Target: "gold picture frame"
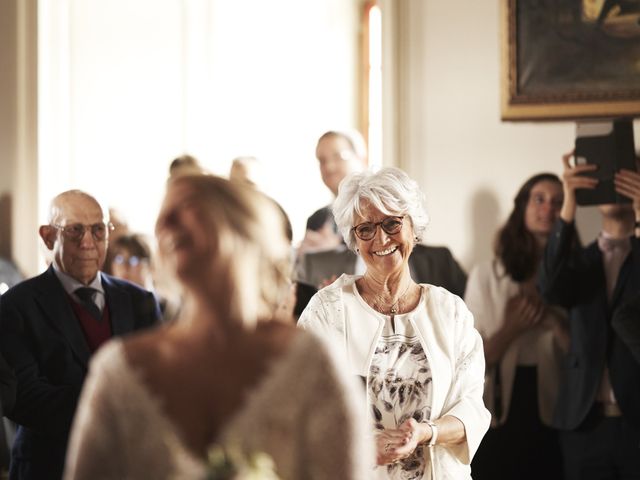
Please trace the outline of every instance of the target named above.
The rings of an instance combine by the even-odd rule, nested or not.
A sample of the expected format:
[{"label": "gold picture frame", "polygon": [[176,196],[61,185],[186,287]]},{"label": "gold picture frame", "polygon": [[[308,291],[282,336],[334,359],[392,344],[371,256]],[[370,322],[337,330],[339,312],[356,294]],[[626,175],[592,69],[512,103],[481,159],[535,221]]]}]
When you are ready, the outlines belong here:
[{"label": "gold picture frame", "polygon": [[[501,118],[509,121],[575,120],[594,118],[629,117],[640,116],[640,2],[618,2],[607,0],[501,0],[502,52]],[[637,11],[628,11],[617,4],[637,4]]]}]

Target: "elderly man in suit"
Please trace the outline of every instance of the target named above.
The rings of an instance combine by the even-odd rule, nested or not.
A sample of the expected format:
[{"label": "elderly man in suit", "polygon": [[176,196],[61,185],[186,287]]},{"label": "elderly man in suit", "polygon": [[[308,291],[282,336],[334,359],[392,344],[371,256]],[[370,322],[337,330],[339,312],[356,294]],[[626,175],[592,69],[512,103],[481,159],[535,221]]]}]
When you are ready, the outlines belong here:
[{"label": "elderly man in suit", "polygon": [[17,384],[16,401],[10,417],[19,425],[12,451],[10,479],[56,479],[62,477],[68,436],[90,356],[109,338],[155,324],[161,314],[153,294],[130,283],[118,280],[100,272],[105,260],[109,230],[99,203],[91,196],[81,191],[71,190],[59,195],[52,200],[49,223],[40,227],[39,233],[46,246],[53,254],[52,264],[44,273],[17,285],[4,294],[0,303],[0,350],[15,373]]},{"label": "elderly man in suit", "polygon": [[[316,154],[320,172],[323,182],[335,197],[337,195],[340,182],[349,174],[364,169],[366,165],[366,149],[361,135],[356,131],[327,131],[319,137],[316,148]],[[332,249],[342,244],[342,239],[337,230],[331,209],[331,205],[326,205],[313,213],[307,220],[305,236],[298,249],[299,254],[315,251],[327,250]]]}]

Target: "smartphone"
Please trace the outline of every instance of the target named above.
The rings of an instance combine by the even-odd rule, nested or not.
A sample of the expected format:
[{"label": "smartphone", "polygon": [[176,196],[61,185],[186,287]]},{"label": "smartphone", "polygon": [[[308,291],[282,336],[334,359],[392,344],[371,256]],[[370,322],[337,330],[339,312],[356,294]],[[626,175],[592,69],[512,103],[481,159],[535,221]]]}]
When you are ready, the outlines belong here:
[{"label": "smartphone", "polygon": [[579,205],[594,205],[616,203],[630,203],[631,199],[615,192],[614,179],[615,173],[622,169],[637,170],[632,119],[618,119],[609,121],[581,122],[576,124],[576,133],[574,159],[576,165],[593,164],[597,167],[594,171],[586,172],[583,175],[598,179],[598,185],[593,189],[576,189],[576,200]]}]

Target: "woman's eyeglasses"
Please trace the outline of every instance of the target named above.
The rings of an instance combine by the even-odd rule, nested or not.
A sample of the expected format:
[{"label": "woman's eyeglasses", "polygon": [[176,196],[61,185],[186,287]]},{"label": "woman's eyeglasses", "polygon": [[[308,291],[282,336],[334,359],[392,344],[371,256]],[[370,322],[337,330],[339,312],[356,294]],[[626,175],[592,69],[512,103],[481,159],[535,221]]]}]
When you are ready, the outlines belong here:
[{"label": "woman's eyeglasses", "polygon": [[357,237],[364,241],[368,241],[374,238],[376,234],[378,226],[380,226],[384,232],[390,235],[397,234],[402,229],[404,216],[390,216],[379,222],[365,222],[355,226],[352,229]]},{"label": "woman's eyeglasses", "polygon": [[113,224],[97,223],[90,225],[85,225],[79,223],[63,226],[55,224],[51,226],[62,231],[63,235],[71,240],[77,241],[83,238],[88,229],[91,233],[93,238],[98,241],[106,238],[108,232],[113,230],[114,228]]},{"label": "woman's eyeglasses", "polygon": [[123,255],[119,254],[112,259],[115,264],[122,265],[126,264],[131,267],[135,267],[142,263],[146,259],[135,256],[131,256],[127,258]]}]

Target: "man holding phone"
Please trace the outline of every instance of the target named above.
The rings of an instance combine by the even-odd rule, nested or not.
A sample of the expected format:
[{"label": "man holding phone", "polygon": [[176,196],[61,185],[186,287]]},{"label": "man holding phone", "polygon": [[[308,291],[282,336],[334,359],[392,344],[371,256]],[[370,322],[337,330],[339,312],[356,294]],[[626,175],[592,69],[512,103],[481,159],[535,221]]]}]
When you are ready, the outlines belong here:
[{"label": "man holding phone", "polygon": [[596,479],[640,478],[640,367],[625,343],[611,326],[611,318],[616,308],[632,297],[640,288],[640,173],[625,168],[614,174],[615,191],[631,199],[631,203],[604,204],[598,206],[602,219],[602,229],[597,239],[584,248],[580,246],[574,222],[577,208],[576,189],[595,189],[599,180],[585,175],[597,169],[593,164],[572,164],[573,151],[563,156],[564,169],[563,178],[564,199],[559,218],[547,244],[540,271],[539,288],[547,303],[563,305],[569,312],[571,343],[565,362],[553,423],[561,432],[560,438],[564,457],[565,479]]}]

